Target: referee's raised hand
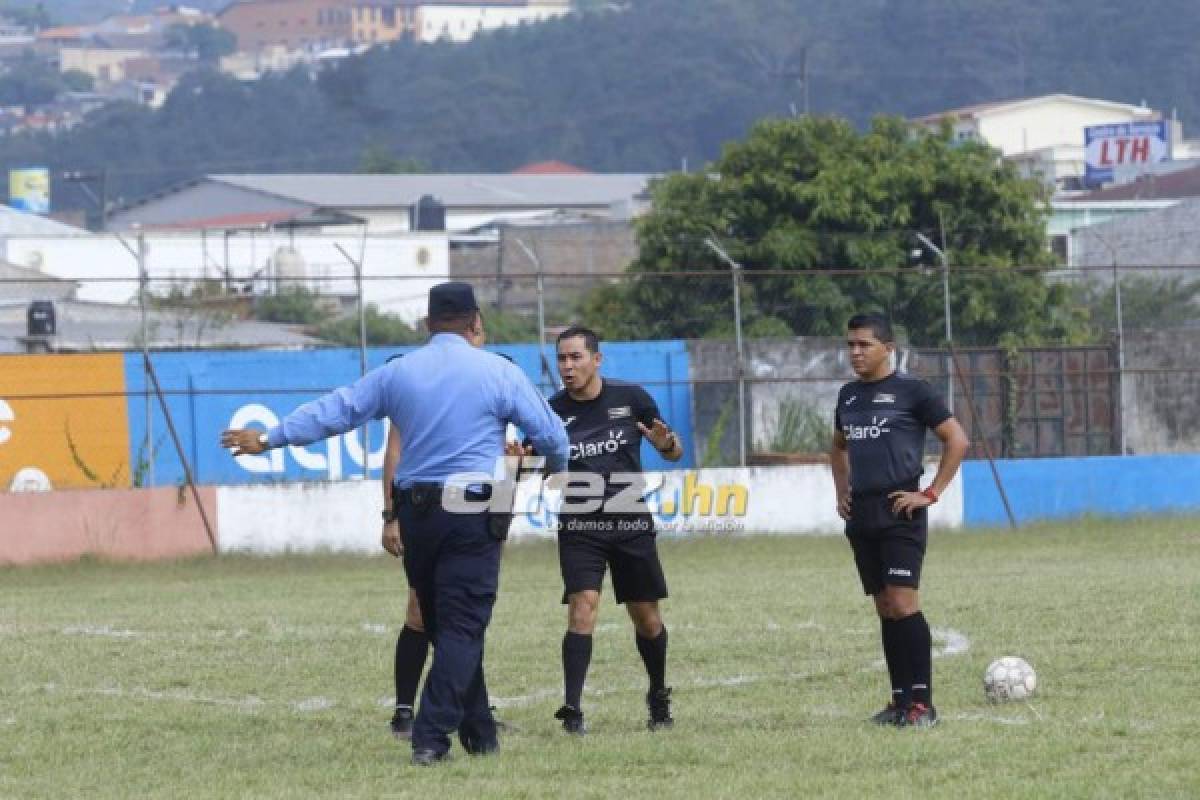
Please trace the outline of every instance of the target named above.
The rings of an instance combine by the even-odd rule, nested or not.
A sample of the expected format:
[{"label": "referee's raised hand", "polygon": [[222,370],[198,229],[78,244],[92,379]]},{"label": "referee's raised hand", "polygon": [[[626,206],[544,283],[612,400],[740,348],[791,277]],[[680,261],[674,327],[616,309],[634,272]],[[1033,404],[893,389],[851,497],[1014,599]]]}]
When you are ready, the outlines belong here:
[{"label": "referee's raised hand", "polygon": [[673,446],[673,435],[669,428],[662,420],[655,418],[650,426],[647,426],[641,422],[637,422],[637,427],[656,449],[661,451],[665,449],[669,446]]}]

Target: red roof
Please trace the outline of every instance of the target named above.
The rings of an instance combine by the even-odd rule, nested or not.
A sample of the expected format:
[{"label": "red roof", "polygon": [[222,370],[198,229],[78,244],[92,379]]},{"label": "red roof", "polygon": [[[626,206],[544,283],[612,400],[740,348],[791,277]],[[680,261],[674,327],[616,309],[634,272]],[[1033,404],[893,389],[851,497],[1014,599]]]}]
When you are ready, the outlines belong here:
[{"label": "red roof", "polygon": [[1143,175],[1131,182],[1101,189],[1063,199],[1067,202],[1081,202],[1174,199],[1188,198],[1200,196],[1200,165],[1162,174],[1151,174]]},{"label": "red roof", "polygon": [[552,160],[547,161],[531,163],[513,170],[512,174],[544,175],[563,174],[591,174],[588,170],[560,161]]},{"label": "red roof", "polygon": [[269,226],[296,218],[300,214],[293,210],[274,210],[276,211],[253,212],[223,215],[213,217],[199,218],[155,225],[146,225],[144,229],[153,230],[233,229]]}]

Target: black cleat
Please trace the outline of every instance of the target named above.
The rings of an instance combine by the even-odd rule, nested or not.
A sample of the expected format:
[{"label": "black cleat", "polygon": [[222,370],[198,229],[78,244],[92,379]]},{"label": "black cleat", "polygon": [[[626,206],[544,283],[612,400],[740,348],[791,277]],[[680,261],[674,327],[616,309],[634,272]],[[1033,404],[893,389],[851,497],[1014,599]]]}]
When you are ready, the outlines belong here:
[{"label": "black cleat", "polygon": [[579,710],[565,704],[555,713],[554,717],[562,722],[563,729],[566,733],[578,736],[584,736],[587,731],[583,713]]},{"label": "black cleat", "polygon": [[905,712],[899,725],[901,727],[926,728],[933,728],[938,722],[938,716],[934,707],[919,703],[912,703]]},{"label": "black cleat", "polygon": [[410,763],[414,766],[428,767],[449,759],[449,754],[446,752],[441,752],[431,749],[421,748],[423,749],[414,749]]},{"label": "black cleat", "polygon": [[411,736],[414,719],[413,711],[411,707],[401,706],[396,708],[393,716],[390,722],[390,729],[393,736],[398,739],[409,740]]},{"label": "black cleat", "polygon": [[870,717],[870,722],[877,725],[884,726],[897,726],[901,725],[906,713],[903,708],[893,702],[889,702],[885,708]]},{"label": "black cleat", "polygon": [[646,696],[646,702],[649,713],[647,728],[652,731],[672,728],[674,720],[671,715],[670,704],[671,688],[665,687],[649,691]]}]

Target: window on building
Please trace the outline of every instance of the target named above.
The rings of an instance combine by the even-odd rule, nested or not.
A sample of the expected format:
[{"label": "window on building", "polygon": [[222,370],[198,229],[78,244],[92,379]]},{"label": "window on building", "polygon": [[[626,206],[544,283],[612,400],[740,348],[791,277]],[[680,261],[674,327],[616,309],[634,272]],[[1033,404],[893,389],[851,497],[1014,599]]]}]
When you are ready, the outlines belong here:
[{"label": "window on building", "polygon": [[1050,249],[1060,264],[1066,265],[1070,265],[1070,257],[1069,236],[1064,234],[1057,234],[1049,237]]}]

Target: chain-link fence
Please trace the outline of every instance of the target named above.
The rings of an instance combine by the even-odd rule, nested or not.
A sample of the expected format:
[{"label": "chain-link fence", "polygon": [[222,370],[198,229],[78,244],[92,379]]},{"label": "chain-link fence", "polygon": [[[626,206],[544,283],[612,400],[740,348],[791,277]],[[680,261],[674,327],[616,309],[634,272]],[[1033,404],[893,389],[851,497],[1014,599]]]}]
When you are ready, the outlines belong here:
[{"label": "chain-link fence", "polygon": [[231,470],[212,433],[231,424],[269,424],[299,403],[353,379],[397,350],[423,341],[421,319],[429,286],[446,279],[467,279],[477,288],[492,346],[509,353],[548,393],[557,387],[553,337],[570,323],[593,327],[605,338],[606,373],[647,385],[675,427],[685,427],[686,467],[816,460],[828,449],[834,400],[841,384],[853,378],[844,344],[844,322],[857,310],[884,310],[898,325],[897,367],[922,376],[945,396],[972,436],[972,457],[1023,458],[1193,451],[1200,447],[1192,428],[1200,386],[1200,266],[1079,267],[1053,270],[958,266],[836,270],[744,269],[722,252],[718,265],[660,265],[657,272],[626,272],[634,250],[628,227],[598,224],[573,237],[519,230],[475,237],[408,234],[389,236],[260,230],[94,237],[14,237],[6,242],[8,264],[0,266],[0,350],[17,357],[0,359],[0,481],[6,489],[44,481],[55,486],[124,486],[187,481],[279,480],[376,474],[382,456],[383,428]]}]

